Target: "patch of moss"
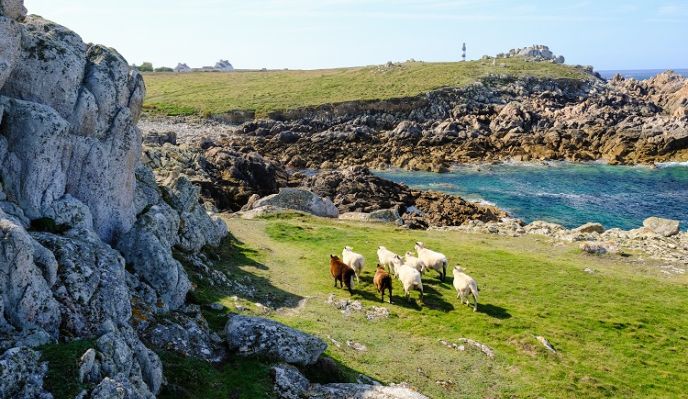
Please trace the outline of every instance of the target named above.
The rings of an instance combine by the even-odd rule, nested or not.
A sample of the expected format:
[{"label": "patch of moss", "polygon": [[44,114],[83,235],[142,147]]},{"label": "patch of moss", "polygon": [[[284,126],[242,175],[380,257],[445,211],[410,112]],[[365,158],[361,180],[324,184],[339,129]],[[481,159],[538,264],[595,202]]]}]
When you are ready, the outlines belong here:
[{"label": "patch of moss", "polygon": [[39,348],[42,354],[41,361],[48,362],[48,372],[43,384],[47,390],[52,393],[55,399],[69,399],[73,398],[83,389],[87,389],[89,385],[78,382],[79,360],[85,351],[94,347],[94,341],[90,340],[78,340],[71,342],[45,345]]},{"label": "patch of moss", "polygon": [[272,390],[272,381],[270,375],[270,364],[260,360],[236,357],[221,365],[215,366],[205,361],[167,352],[159,353],[163,364],[164,374],[168,383],[164,386],[159,394],[158,398],[191,399],[199,398],[210,399],[257,399],[273,397]]}]

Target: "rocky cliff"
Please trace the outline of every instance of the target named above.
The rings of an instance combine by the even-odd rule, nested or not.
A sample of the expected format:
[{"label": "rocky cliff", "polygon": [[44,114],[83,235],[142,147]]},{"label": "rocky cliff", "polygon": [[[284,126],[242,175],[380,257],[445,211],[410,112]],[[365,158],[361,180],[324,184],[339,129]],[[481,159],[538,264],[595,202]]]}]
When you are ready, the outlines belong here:
[{"label": "rocky cliff", "polygon": [[242,152],[257,152],[266,157],[295,168],[334,169],[346,166],[363,165],[376,168],[397,167],[414,170],[442,171],[455,162],[563,160],[577,161],[604,160],[613,164],[635,164],[688,159],[688,80],[669,71],[647,81],[618,78],[605,82],[591,75],[588,80],[519,78],[494,75],[468,87],[440,89],[415,98],[337,104],[276,114],[270,119],[247,122],[235,129],[234,134],[225,134],[215,139],[217,146]]},{"label": "rocky cliff", "polygon": [[227,232],[223,222],[211,217],[199,202],[199,190],[183,175],[174,175],[158,185],[151,170],[141,164],[141,134],[137,126],[145,90],[143,80],[113,48],[84,43],[75,32],[35,15],[27,15],[22,0],[0,0],[0,354],[1,379],[0,397],[51,398],[41,385],[48,367],[61,366],[41,364],[33,347],[73,339],[93,339],[94,345],[81,357],[80,380],[85,386],[81,398],[153,398],[163,382],[160,359],[139,337],[146,329],[155,327],[157,315],[183,309],[187,314],[199,311],[185,304],[186,293],[192,288],[179,257],[196,258],[199,250],[208,245],[217,245]]}]

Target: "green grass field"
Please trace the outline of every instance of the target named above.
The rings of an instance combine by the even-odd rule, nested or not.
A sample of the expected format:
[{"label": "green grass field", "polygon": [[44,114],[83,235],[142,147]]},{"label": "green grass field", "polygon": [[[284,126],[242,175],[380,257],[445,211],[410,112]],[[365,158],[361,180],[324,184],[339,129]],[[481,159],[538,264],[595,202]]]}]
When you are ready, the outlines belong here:
[{"label": "green grass field", "polygon": [[[639,266],[622,257],[596,257],[581,253],[575,246],[554,245],[539,237],[508,238],[451,232],[411,231],[382,226],[361,225],[292,215],[253,221],[227,219],[236,241],[221,250],[222,260],[216,264],[237,279],[258,289],[252,298],[199,285],[197,293],[200,303],[218,302],[234,312],[238,303],[249,313],[263,314],[254,301],[273,302],[278,309],[267,316],[325,339],[330,344],[326,354],[343,366],[348,377],[360,372],[385,383],[407,382],[432,398],[517,398],[678,397],[688,392],[688,366],[686,362],[688,283],[687,277],[662,277],[652,265]],[[459,263],[479,281],[481,299],[478,313],[458,303],[450,278],[442,284],[435,274],[425,274],[426,300],[421,305],[415,292],[410,303],[403,299],[400,283],[395,281],[394,304],[381,304],[371,282],[377,245],[384,245],[398,253],[411,249],[417,239],[447,255],[451,265]],[[328,266],[328,253],[339,253],[345,245],[351,245],[366,256],[367,265],[354,297],[366,306],[385,306],[392,312],[391,318],[370,322],[362,312],[347,317],[325,301],[331,292],[339,298],[350,298],[347,291],[333,288]],[[454,351],[438,343],[439,338],[455,343],[461,337],[473,339],[494,348],[497,357],[490,359],[477,350]],[[329,336],[344,344],[348,339],[368,346],[367,353],[332,345]],[[226,320],[222,314],[208,312],[212,325],[221,330]],[[559,352],[551,354],[535,339],[539,334],[547,338]],[[594,274],[583,272],[586,267],[596,270]],[[258,386],[266,381],[260,376]]]},{"label": "green grass field", "polygon": [[[339,366],[337,370],[304,370],[314,382],[353,381],[360,372],[384,383],[406,382],[431,398],[675,398],[688,393],[688,364],[686,360],[688,337],[688,276],[664,277],[652,263],[638,261],[639,256],[591,256],[580,252],[575,245],[554,245],[543,237],[532,236],[512,238],[454,232],[412,231],[379,225],[365,225],[292,214],[257,220],[226,219],[233,237],[209,255],[216,258],[215,267],[228,273],[231,280],[248,288],[247,292],[210,286],[202,280],[196,280],[192,300],[200,304],[211,327],[222,334],[227,312],[262,315],[321,337],[330,345],[325,354]],[[407,303],[398,280],[394,282],[394,304],[381,303],[372,283],[376,246],[383,245],[398,253],[411,249],[417,240],[448,255],[450,266],[460,263],[480,284],[480,303],[478,312],[459,304],[449,278],[442,284],[434,271],[422,277],[427,297],[421,304],[415,291]],[[163,352],[161,356],[168,384],[161,393],[161,398],[271,398],[270,360],[235,358],[220,366]],[[389,318],[369,322],[362,311],[346,316],[325,301],[333,292],[339,299],[351,297],[347,291],[334,287],[329,273],[328,254],[340,252],[346,244],[365,255],[367,262],[361,281],[352,298],[366,306],[384,306],[392,313]],[[56,398],[73,397],[80,388],[76,382],[77,362],[88,341],[44,347],[44,359],[70,367],[52,368],[46,385],[56,389]],[[438,343],[439,338],[456,344],[462,336],[488,345],[496,352],[493,360],[469,346],[462,353]],[[536,339],[538,335],[546,337],[559,352],[550,354]],[[347,339],[367,346],[367,352],[357,352],[346,345]],[[211,310],[210,303],[224,304],[224,311]],[[268,314],[256,302],[273,306]],[[339,348],[332,344],[330,337],[343,344]],[[584,268],[594,269],[594,274],[585,273]]]},{"label": "green grass field", "polygon": [[587,79],[589,75],[573,67],[539,62],[528,62],[522,59],[502,59],[494,66],[491,60],[448,63],[405,63],[391,68],[375,66],[339,69],[217,73],[149,73],[144,75],[147,91],[144,107],[148,113],[167,115],[221,115],[235,110],[255,112],[257,117],[263,117],[272,111],[281,111],[325,104],[359,100],[371,100],[409,97],[443,87],[461,86],[472,83],[489,74],[499,74],[522,76]]}]

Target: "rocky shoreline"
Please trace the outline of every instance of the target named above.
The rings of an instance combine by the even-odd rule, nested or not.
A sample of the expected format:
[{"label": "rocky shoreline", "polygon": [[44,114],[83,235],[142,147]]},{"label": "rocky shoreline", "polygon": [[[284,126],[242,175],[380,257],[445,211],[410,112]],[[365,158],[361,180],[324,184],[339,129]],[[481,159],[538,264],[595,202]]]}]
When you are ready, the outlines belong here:
[{"label": "rocky shoreline", "polygon": [[[219,120],[153,117],[144,119],[141,125],[147,143],[143,151],[152,158],[151,166],[162,176],[171,170],[197,177],[205,199],[222,211],[238,211],[257,198],[276,193],[282,187],[302,187],[333,201],[344,220],[386,221],[410,228],[444,228],[512,235],[520,231],[506,213],[494,207],[467,202],[458,197],[415,190],[373,176],[368,169],[397,168],[445,173],[455,163],[543,162],[560,161],[652,165],[665,162],[684,162],[688,160],[688,79],[667,71],[645,82],[617,77],[605,82],[592,75],[586,80],[518,78],[492,76],[468,87],[438,90],[414,98],[337,104],[275,114],[269,119],[251,121],[236,125]],[[662,244],[657,249],[637,242],[638,234],[620,232],[610,245],[604,244],[612,233],[589,240],[609,248],[622,247],[651,253],[653,257],[679,263],[685,261],[684,255],[662,256],[662,252],[680,248],[681,242]],[[241,176],[261,174],[274,184],[266,188]],[[315,176],[306,176],[298,171],[304,169],[315,171]],[[554,235],[571,237],[559,227]]]},{"label": "rocky shoreline", "polygon": [[[257,120],[232,127],[216,121],[153,118],[145,120],[142,127],[146,134],[157,135],[169,131],[181,131],[184,144],[212,144],[245,153],[254,151],[292,168],[331,169],[361,165],[377,169],[397,168],[442,172],[455,163],[506,161],[568,160],[573,162],[602,160],[611,164],[649,164],[660,162],[688,160],[688,79],[668,71],[645,81],[620,78],[604,81],[592,76],[587,80],[518,78],[492,76],[465,88],[441,89],[415,98],[334,105],[276,115],[273,119]],[[202,132],[194,137],[193,130]]]}]

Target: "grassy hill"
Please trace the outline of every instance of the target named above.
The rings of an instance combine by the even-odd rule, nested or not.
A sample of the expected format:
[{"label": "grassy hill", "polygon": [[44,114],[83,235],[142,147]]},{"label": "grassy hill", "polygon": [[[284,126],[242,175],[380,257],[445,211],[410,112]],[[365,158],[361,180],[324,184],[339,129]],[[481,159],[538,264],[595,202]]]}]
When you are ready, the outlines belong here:
[{"label": "grassy hill", "polygon": [[[360,372],[384,383],[406,382],[432,398],[637,398],[682,397],[688,390],[688,365],[685,361],[688,318],[688,275],[666,277],[653,264],[639,261],[640,256],[589,256],[572,245],[553,245],[540,236],[509,238],[456,232],[412,231],[381,225],[365,225],[291,214],[256,220],[226,219],[234,237],[209,256],[216,258],[215,267],[229,274],[232,290],[196,278],[193,299],[200,304],[211,327],[222,335],[227,312],[262,315],[322,337],[329,345],[325,354],[338,365],[338,370],[320,368],[307,370],[312,381],[354,380]],[[397,279],[394,283],[394,304],[381,303],[372,283],[376,246],[383,245],[399,253],[411,249],[417,239],[446,254],[452,266],[459,263],[480,283],[480,302],[478,313],[458,303],[450,278],[442,284],[434,272],[424,275],[425,303],[420,303],[416,292],[407,303]],[[271,397],[270,360],[233,357],[221,367],[162,351],[167,386],[163,388],[160,398],[251,399]],[[82,388],[77,382],[78,358],[91,343],[78,341],[43,348],[44,359],[65,367],[52,367],[46,383],[58,399],[72,397]],[[352,298],[347,291],[335,287],[329,274],[328,253],[340,253],[344,245],[351,245],[367,258],[363,276]],[[364,310],[346,315],[326,301],[332,293],[339,299],[359,300],[365,308],[382,305],[391,312],[390,318],[368,321]],[[464,336],[487,345],[496,352],[493,360],[467,345],[464,352],[441,345],[440,339],[455,343]],[[534,337],[545,336],[558,351],[551,354]],[[347,345],[347,340],[366,345],[367,351],[356,351]],[[210,303],[224,304],[224,310],[212,310]],[[271,305],[269,313],[256,303]],[[342,344],[338,348],[329,338]]]},{"label": "grassy hill", "polygon": [[203,115],[222,114],[237,110],[255,112],[258,117],[265,116],[272,111],[280,111],[324,104],[358,100],[369,100],[408,97],[443,87],[467,85],[489,74],[500,74],[554,78],[570,78],[585,79],[590,77],[582,71],[569,66],[538,62],[528,62],[522,59],[502,59],[494,65],[491,60],[447,63],[428,63],[414,62],[391,66],[375,66],[339,69],[216,73],[150,73],[144,75],[148,93],[144,105],[147,112],[168,115]]},{"label": "grassy hill", "polygon": [[[544,239],[532,236],[506,239],[493,236],[451,232],[413,231],[291,215],[252,221],[227,219],[236,240],[232,246],[224,246],[217,267],[228,271],[234,280],[255,287],[257,293],[252,298],[237,292],[227,292],[198,282],[198,300],[203,303],[221,302],[227,310],[206,315],[219,331],[225,324],[224,312],[243,306],[246,313],[265,314],[254,302],[272,302],[277,309],[266,316],[321,337],[330,344],[326,354],[340,364],[350,379],[360,372],[386,383],[407,382],[432,398],[538,397],[542,398],[651,397],[677,397],[688,391],[688,368],[685,357],[688,293],[688,276],[668,278],[649,265],[640,266],[620,257],[583,255],[575,245],[553,246]],[[403,299],[399,281],[394,282],[394,304],[381,304],[372,283],[376,247],[382,244],[399,253],[411,249],[417,239],[446,254],[452,266],[460,262],[479,282],[481,299],[478,313],[458,303],[450,278],[443,284],[434,272],[424,276],[426,299],[422,305],[414,292],[410,303]],[[367,258],[362,281],[352,299],[361,301],[364,306],[385,306],[391,313],[391,318],[368,322],[363,311],[346,316],[325,301],[332,292],[339,298],[350,298],[347,291],[333,288],[328,266],[328,253],[340,253],[344,245],[351,245]],[[455,351],[437,342],[440,338],[454,343],[463,336],[491,346],[497,354],[493,360],[476,350]],[[257,385],[269,390],[268,369],[252,366]],[[546,337],[559,352],[551,354],[534,338],[540,335]],[[346,346],[347,339],[366,345],[369,350],[360,353]],[[170,378],[185,384],[189,378],[179,366]],[[206,377],[223,381],[226,371],[214,372]],[[337,348],[327,336],[343,344]],[[594,274],[585,273],[584,268],[594,269]]]}]

